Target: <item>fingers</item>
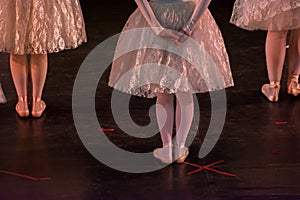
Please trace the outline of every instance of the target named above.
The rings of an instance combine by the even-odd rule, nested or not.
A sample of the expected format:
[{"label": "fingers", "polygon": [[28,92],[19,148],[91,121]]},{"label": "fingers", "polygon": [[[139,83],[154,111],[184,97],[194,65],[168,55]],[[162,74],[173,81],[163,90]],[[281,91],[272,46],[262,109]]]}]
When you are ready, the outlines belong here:
[{"label": "fingers", "polygon": [[179,40],[180,38],[180,37],[172,32],[171,31],[170,36],[173,38]]},{"label": "fingers", "polygon": [[171,42],[175,44],[179,44],[177,45],[181,44],[180,40],[178,39],[172,39]]},{"label": "fingers", "polygon": [[165,29],[165,30],[162,36],[167,38],[174,39],[179,39],[179,36],[173,33],[174,32],[168,29]]},{"label": "fingers", "polygon": [[167,29],[165,29],[163,36],[164,38],[169,40],[173,43],[176,44],[180,44],[180,37],[176,34],[172,32],[174,31]]},{"label": "fingers", "polygon": [[179,40],[182,44],[184,42],[188,39],[188,36],[184,35],[182,36],[181,36]]},{"label": "fingers", "polygon": [[186,32],[173,32],[173,31],[169,29],[165,29],[161,32],[160,36],[165,39],[170,41],[174,44],[178,44],[177,45],[181,44],[187,40],[189,36],[184,33]]}]

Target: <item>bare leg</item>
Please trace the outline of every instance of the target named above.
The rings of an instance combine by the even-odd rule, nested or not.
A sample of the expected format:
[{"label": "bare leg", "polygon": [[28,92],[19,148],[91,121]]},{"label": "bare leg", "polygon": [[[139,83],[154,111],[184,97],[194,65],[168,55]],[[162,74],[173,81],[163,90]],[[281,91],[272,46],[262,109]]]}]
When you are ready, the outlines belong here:
[{"label": "bare leg", "polygon": [[27,91],[28,73],[28,65],[27,56],[25,55],[20,55],[10,54],[10,67],[12,76],[17,93],[18,97],[27,97]]},{"label": "bare leg", "polygon": [[12,76],[17,93],[18,97],[18,102],[15,108],[20,117],[27,117],[29,114],[27,99],[27,92],[28,72],[28,65],[27,56],[25,55],[20,55],[10,54],[10,67]]},{"label": "bare leg", "polygon": [[296,96],[299,94],[300,94],[300,87],[298,83],[298,79],[300,72],[300,28],[294,30],[292,30],[291,33],[289,45],[289,69],[288,86],[287,84],[288,89],[288,93],[293,95]]},{"label": "bare leg", "polygon": [[269,80],[272,81],[278,81],[280,82],[282,74],[283,67],[285,59],[286,51],[286,43],[287,31],[278,31],[272,32],[274,31],[269,31],[267,35],[266,42],[266,57],[267,65]]},{"label": "bare leg", "polygon": [[36,55],[31,55],[30,60],[30,66],[32,82],[32,96],[33,100],[32,109],[32,115],[35,117],[39,117],[42,115],[46,105],[41,99],[44,86],[46,78],[47,72],[47,54],[40,54]]},{"label": "bare leg", "polygon": [[299,75],[300,73],[300,28],[297,29],[293,30],[292,29],[289,45],[289,74],[294,75],[292,74]]},{"label": "bare leg", "polygon": [[270,84],[265,84],[262,88],[262,92],[270,101],[277,102],[280,88],[280,84],[282,73],[286,52],[286,43],[287,31],[269,31],[267,35],[266,42],[266,59],[267,63],[268,75],[270,82]]},{"label": "bare leg", "polygon": [[32,97],[41,99],[44,86],[46,78],[47,72],[47,54],[39,54],[37,55],[31,55],[30,58],[30,66],[32,82]]},{"label": "bare leg", "polygon": [[185,146],[185,144],[188,134],[190,130],[194,114],[194,106],[193,97],[191,93],[183,93],[181,92],[176,94],[177,101],[176,110],[176,132],[175,155],[175,159],[180,163],[184,161],[188,154],[188,150]]}]

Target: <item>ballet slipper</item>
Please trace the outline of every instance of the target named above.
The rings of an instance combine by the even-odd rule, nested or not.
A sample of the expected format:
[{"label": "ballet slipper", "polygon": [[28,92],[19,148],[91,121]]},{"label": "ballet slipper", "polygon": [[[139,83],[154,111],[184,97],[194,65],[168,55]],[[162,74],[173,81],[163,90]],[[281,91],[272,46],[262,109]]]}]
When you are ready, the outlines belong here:
[{"label": "ballet slipper", "polygon": [[270,84],[264,84],[261,89],[262,92],[269,101],[273,102],[277,102],[279,97],[280,83],[279,81],[270,81]]},{"label": "ballet slipper", "polygon": [[183,143],[181,144],[176,143],[174,149],[175,153],[175,157],[176,163],[183,163],[189,154],[189,150],[188,149]]},{"label": "ballet slipper", "polygon": [[23,97],[18,97],[18,103],[16,105],[15,109],[19,116],[23,118],[25,118],[29,116],[29,112],[28,105],[27,96]]},{"label": "ballet slipper", "polygon": [[296,95],[300,94],[300,86],[298,82],[298,75],[289,75],[288,78],[287,86],[287,90],[288,94],[290,94],[294,96],[298,96]]},{"label": "ballet slipper", "polygon": [[37,118],[41,117],[46,107],[46,105],[44,101],[37,97],[33,97],[32,105],[32,109],[31,114],[33,117]]},{"label": "ballet slipper", "polygon": [[171,164],[173,162],[172,157],[172,145],[170,144],[168,145],[164,145],[163,148],[158,148],[153,151],[153,155],[162,162],[166,164]]}]

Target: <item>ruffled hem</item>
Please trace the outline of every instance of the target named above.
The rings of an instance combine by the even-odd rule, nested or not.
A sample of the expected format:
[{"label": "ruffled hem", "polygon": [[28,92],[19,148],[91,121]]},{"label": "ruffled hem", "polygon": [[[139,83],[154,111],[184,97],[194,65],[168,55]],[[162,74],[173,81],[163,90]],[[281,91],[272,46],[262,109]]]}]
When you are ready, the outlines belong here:
[{"label": "ruffled hem", "polygon": [[0,1],[0,51],[10,53],[21,55],[28,54],[40,54],[55,53],[63,50],[76,48],[81,44],[87,40],[84,21],[79,0],[58,0],[52,1],[30,0],[24,1]]},{"label": "ruffled hem", "polygon": [[295,1],[287,0],[275,0],[268,2],[264,0],[260,0],[259,2],[254,0],[250,1],[241,0],[237,0],[235,3],[230,21],[233,24],[241,28],[248,30],[259,30],[276,31],[289,30],[296,29],[300,27],[300,0],[293,0]]},{"label": "ruffled hem", "polygon": [[54,48],[50,49],[43,48],[41,49],[32,49],[28,48],[28,50],[24,51],[20,51],[13,48],[0,48],[0,52],[16,54],[17,55],[23,55],[28,54],[26,55],[33,54],[46,54],[57,53],[66,50],[76,49],[77,48],[84,43],[88,41],[86,40],[84,40],[75,45],[59,47]]},{"label": "ruffled hem", "polygon": [[156,94],[164,94],[162,93],[169,94],[175,94],[179,92],[185,92],[194,94],[199,93],[204,93],[217,91],[222,90],[226,88],[233,87],[234,85],[233,83],[229,83],[221,87],[216,87],[207,89],[191,90],[179,90],[178,88],[174,88],[172,89],[161,86],[157,87],[152,87],[151,84],[144,85],[144,86],[137,89],[127,88],[120,88],[109,84],[109,86],[121,92],[136,96],[147,98],[154,98],[158,95]]}]

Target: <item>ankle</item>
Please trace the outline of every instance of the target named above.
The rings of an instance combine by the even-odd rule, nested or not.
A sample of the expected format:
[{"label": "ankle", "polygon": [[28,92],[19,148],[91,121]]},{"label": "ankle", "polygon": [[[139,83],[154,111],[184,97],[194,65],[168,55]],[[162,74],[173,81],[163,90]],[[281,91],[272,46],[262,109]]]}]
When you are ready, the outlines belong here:
[{"label": "ankle", "polygon": [[32,101],[35,102],[40,102],[41,101],[41,97],[32,97]]},{"label": "ankle", "polygon": [[175,153],[177,157],[184,153],[188,148],[185,146],[185,143],[177,143],[177,141],[174,145],[174,147]]},{"label": "ankle", "polygon": [[163,144],[162,149],[167,152],[172,152],[173,144],[171,143],[166,143],[168,144]]},{"label": "ankle", "polygon": [[18,96],[18,101],[21,102],[27,102],[27,96]]},{"label": "ankle", "polygon": [[156,158],[160,160],[164,163],[169,164],[173,162],[172,149],[172,144],[170,143],[171,144],[164,145],[160,148],[154,149],[153,153]]},{"label": "ankle", "polygon": [[175,147],[180,148],[184,148],[185,147],[185,143],[181,143],[175,142]]},{"label": "ankle", "polygon": [[289,74],[288,79],[289,81],[293,81],[298,83],[299,75],[300,74]]},{"label": "ankle", "polygon": [[174,159],[175,159],[177,163],[183,163],[187,156],[188,156],[189,152],[188,148],[185,145],[185,143],[175,143],[175,153],[174,157],[175,155]]},{"label": "ankle", "polygon": [[275,88],[280,87],[280,81],[270,81],[270,88]]}]

